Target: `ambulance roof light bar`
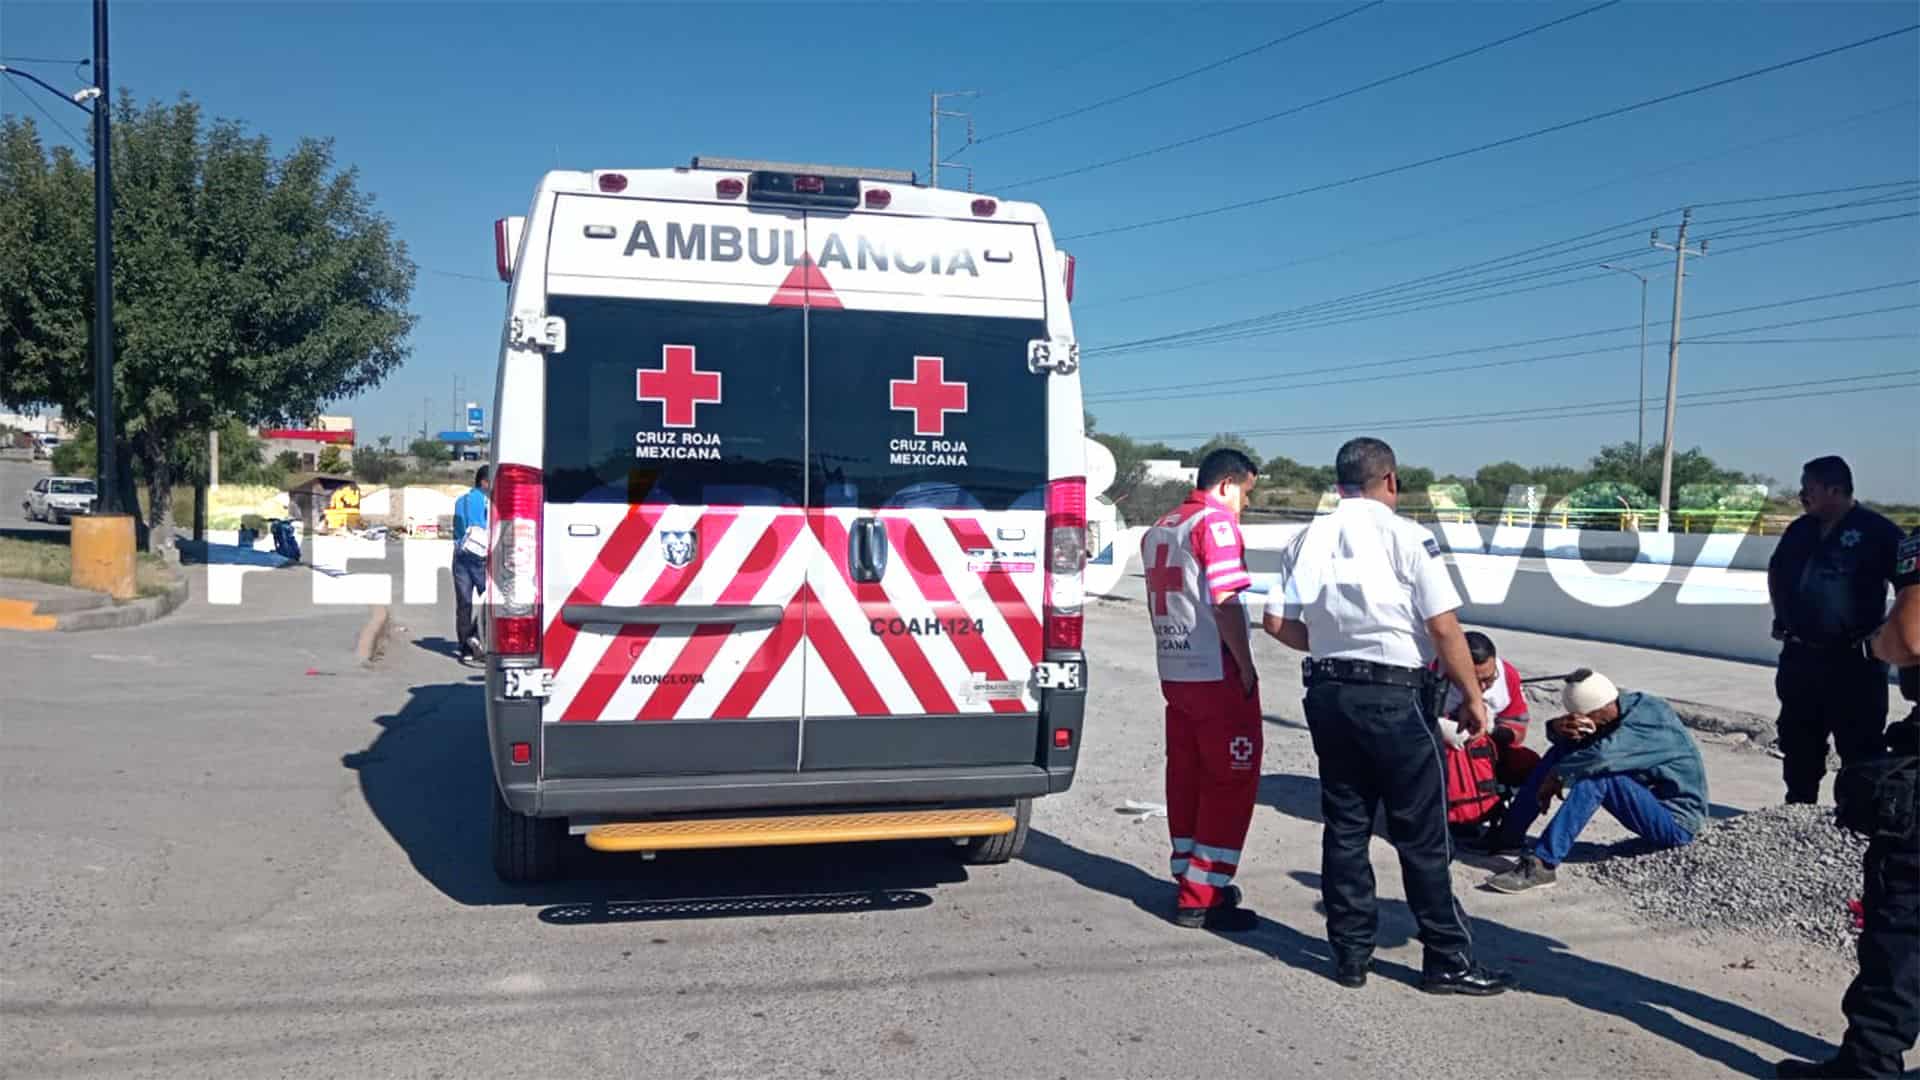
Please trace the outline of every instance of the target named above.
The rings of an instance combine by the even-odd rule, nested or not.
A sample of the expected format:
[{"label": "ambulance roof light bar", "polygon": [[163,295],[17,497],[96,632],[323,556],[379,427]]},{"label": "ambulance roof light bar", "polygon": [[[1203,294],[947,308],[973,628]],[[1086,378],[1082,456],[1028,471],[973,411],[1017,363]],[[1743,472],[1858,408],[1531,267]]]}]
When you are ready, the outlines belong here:
[{"label": "ambulance roof light bar", "polygon": [[886,182],[914,185],[918,183],[916,173],[904,170],[853,167],[818,164],[800,164],[732,158],[696,156],[692,159],[691,168],[698,170],[715,170],[745,172],[770,172]]}]

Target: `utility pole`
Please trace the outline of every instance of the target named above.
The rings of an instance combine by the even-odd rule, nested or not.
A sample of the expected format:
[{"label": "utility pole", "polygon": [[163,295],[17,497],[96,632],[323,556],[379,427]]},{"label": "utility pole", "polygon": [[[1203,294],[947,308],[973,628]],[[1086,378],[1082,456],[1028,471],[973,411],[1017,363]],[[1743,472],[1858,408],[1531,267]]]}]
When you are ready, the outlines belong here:
[{"label": "utility pole", "polygon": [[94,85],[100,92],[92,107],[96,224],[94,359],[94,388],[99,504],[101,514],[121,513],[117,455],[113,368],[114,358],[111,133],[110,127],[111,97],[107,0],[94,0],[94,42],[93,69]]},{"label": "utility pole", "polygon": [[421,436],[419,437],[424,440],[428,438],[428,431],[430,426],[431,404],[430,395],[428,396],[423,396],[423,406]]},{"label": "utility pole", "polygon": [[209,460],[209,490],[218,490],[220,485],[219,470],[219,431],[217,427],[210,429],[208,434],[209,444],[208,450]]},{"label": "utility pole", "polygon": [[1637,270],[1612,264],[1600,264],[1601,269],[1630,274],[1639,280],[1641,297],[1640,308],[1639,370],[1636,442],[1636,466],[1644,460],[1644,420],[1645,400],[1647,303],[1648,278]]},{"label": "utility pole", "polygon": [[944,99],[977,96],[977,90],[943,92],[936,91],[931,94],[930,123],[930,155],[929,186],[935,188],[940,187],[940,170],[943,166],[965,170],[968,175],[968,191],[973,190],[973,171],[971,167],[945,158],[941,149],[940,123],[943,117],[967,120],[967,140],[954,155],[956,156],[974,143],[974,129],[971,114],[943,109],[942,103]]},{"label": "utility pole", "polygon": [[1692,208],[1687,208],[1683,213],[1676,242],[1668,245],[1659,240],[1659,228],[1654,229],[1650,237],[1652,248],[1675,251],[1675,273],[1672,314],[1670,326],[1669,361],[1667,377],[1661,487],[1658,526],[1660,533],[1668,532],[1671,501],[1671,489],[1677,381],[1682,312],[1682,300],[1686,258],[1690,255],[1705,256],[1707,245],[1704,240],[1695,250],[1687,247],[1687,234]]}]

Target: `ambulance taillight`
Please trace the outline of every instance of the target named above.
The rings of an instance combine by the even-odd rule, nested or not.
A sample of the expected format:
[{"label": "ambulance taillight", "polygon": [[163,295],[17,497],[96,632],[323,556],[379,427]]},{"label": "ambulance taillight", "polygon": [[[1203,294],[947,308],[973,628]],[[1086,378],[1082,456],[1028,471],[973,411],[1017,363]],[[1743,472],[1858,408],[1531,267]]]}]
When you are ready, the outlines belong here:
[{"label": "ambulance taillight", "polygon": [[1074,256],[1063,252],[1062,256],[1064,263],[1064,296],[1068,303],[1072,302],[1074,298],[1075,277],[1076,269],[1076,260]]},{"label": "ambulance taillight", "polygon": [[540,649],[539,609],[541,517],[544,500],[542,473],[537,469],[525,465],[502,464],[494,476],[491,495],[492,537],[489,553],[489,579],[492,596],[493,652],[504,657],[534,657]]},{"label": "ambulance taillight", "polygon": [[1045,648],[1052,650],[1078,650],[1082,648],[1084,632],[1083,609],[1084,591],[1083,574],[1087,553],[1086,481],[1082,476],[1051,481],[1047,486],[1046,504],[1047,572],[1045,587]]}]

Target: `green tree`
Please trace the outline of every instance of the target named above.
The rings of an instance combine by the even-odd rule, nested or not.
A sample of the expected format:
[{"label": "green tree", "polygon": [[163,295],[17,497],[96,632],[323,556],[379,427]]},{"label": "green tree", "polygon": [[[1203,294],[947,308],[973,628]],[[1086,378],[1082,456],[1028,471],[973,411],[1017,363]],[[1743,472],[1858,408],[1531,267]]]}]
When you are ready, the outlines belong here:
[{"label": "green tree", "polygon": [[54,450],[49,461],[55,474],[78,476],[94,476],[96,472],[97,454],[97,441],[92,426],[85,424],[75,424]]},{"label": "green tree", "polygon": [[[405,475],[405,464],[400,455],[383,446],[377,449],[369,448],[356,450],[352,463],[352,471],[355,478],[369,484],[397,484]],[[383,438],[382,443],[391,440]]]},{"label": "green tree", "polygon": [[346,466],[345,458],[338,445],[329,444],[318,455],[316,467],[319,472],[331,474],[337,474],[343,472]]},{"label": "green tree", "polygon": [[1469,493],[1476,508],[1501,508],[1507,505],[1512,487],[1530,485],[1533,479],[1533,471],[1510,460],[1481,466],[1476,472]]},{"label": "green tree", "polygon": [[1218,449],[1234,449],[1245,453],[1253,462],[1257,472],[1260,468],[1261,460],[1248,441],[1238,435],[1230,433],[1220,433],[1182,457],[1183,464],[1190,467],[1198,467],[1208,454]]},{"label": "green tree", "polygon": [[[169,544],[173,487],[182,459],[178,445],[230,417],[256,423],[287,422],[318,413],[327,403],[375,387],[404,361],[414,317],[406,310],[415,269],[351,169],[337,169],[331,142],[306,138],[281,155],[233,121],[206,121],[191,99],[137,106],[123,91],[114,107],[116,404],[126,449],[150,494],[152,546]],[[0,128],[0,356],[0,403],[60,406],[69,417],[92,417],[88,324],[92,316],[91,174],[63,147],[46,152],[31,120],[8,118]]]},{"label": "green tree", "polygon": [[414,439],[409,448],[409,452],[421,467],[430,469],[443,467],[452,461],[452,452],[446,444],[434,439]]}]

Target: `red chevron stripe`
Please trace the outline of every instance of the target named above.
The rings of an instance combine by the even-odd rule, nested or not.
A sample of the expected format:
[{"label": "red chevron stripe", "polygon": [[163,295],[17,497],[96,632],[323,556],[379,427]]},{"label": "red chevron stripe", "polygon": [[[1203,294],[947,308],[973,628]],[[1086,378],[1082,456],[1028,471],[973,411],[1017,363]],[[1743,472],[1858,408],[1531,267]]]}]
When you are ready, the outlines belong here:
[{"label": "red chevron stripe", "polygon": [[806,626],[806,637],[857,715],[885,715],[893,712],[867,675],[842,634],[809,586],[806,592],[809,608]]},{"label": "red chevron stripe", "polygon": [[[733,633],[734,623],[703,624],[695,628],[661,683],[656,685],[638,710],[638,720],[673,719],[696,685],[692,676],[705,673]],[[734,577],[720,593],[715,603],[727,604],[750,603],[756,598],[805,524],[799,514],[781,515],[768,525]],[[737,718],[722,711],[711,719]],[[759,701],[757,694],[747,710]]]},{"label": "red chevron stripe", "polygon": [[[903,562],[938,618],[971,620],[971,615],[959,602],[932,552],[916,526],[908,519],[894,518],[887,521],[891,543],[904,554]],[[964,634],[949,634],[946,638],[958,651],[971,672],[979,672],[995,682],[1008,677],[983,635],[969,632]],[[1020,700],[990,700],[991,708],[997,712],[1025,712],[1025,705]]]},{"label": "red chevron stripe", "polygon": [[[978,575],[992,599],[1032,661],[1038,662],[1042,654],[1043,630],[1040,622],[1025,597],[1008,575],[983,572]],[[947,519],[952,533],[963,549],[992,549],[993,545],[980,523],[972,519],[954,517]],[[1041,546],[1041,558],[1045,558],[1044,537]]]},{"label": "red chevron stripe", "polygon": [[[611,638],[593,670],[559,718],[565,722],[598,721],[622,683],[626,680],[639,656],[659,628],[649,625],[624,625]],[[684,568],[668,568],[650,587],[642,602],[648,605],[675,604],[695,579],[707,556],[716,548],[736,518],[734,513],[710,511],[697,519],[694,527],[701,555]]]},{"label": "red chevron stripe", "polygon": [[566,604],[600,604],[650,535],[665,507],[655,504],[628,506],[627,513],[609,536],[584,576],[562,603],[550,605],[550,620],[543,637],[542,664],[550,670],[557,671],[564,665],[579,631],[561,620],[561,612]]},{"label": "red chevron stripe", "polygon": [[[952,713],[959,710],[926,657],[923,645],[908,635],[880,635],[883,645],[921,704],[923,711],[930,713]],[[902,617],[879,583],[854,583],[842,554],[850,549],[847,528],[836,518],[820,512],[815,525],[827,558],[852,592],[865,619],[893,619]],[[809,637],[813,638],[813,623],[832,621],[823,615],[809,621]]]}]

